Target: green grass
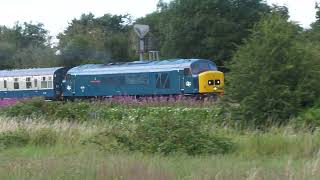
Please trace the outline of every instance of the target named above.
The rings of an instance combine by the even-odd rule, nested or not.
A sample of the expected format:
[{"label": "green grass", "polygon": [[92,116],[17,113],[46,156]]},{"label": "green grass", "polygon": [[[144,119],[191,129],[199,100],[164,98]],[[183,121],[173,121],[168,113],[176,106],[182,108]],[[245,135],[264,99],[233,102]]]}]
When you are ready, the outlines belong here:
[{"label": "green grass", "polygon": [[119,146],[111,139],[107,138],[100,142],[116,148],[104,148],[94,143],[88,143],[88,139],[95,138],[97,134],[112,129],[114,124],[98,122],[87,122],[47,121],[43,118],[31,119],[10,118],[0,117],[0,133],[10,132],[14,133],[24,128],[28,133],[30,139],[26,145],[12,146],[0,149],[0,179],[127,179],[237,179],[320,179],[320,132],[297,131],[291,128],[274,128],[264,132],[245,130],[241,131],[229,128],[216,128],[211,130],[230,139],[235,143],[235,150],[226,154],[194,156],[178,153],[165,156],[161,154],[145,154],[138,152],[133,152]]},{"label": "green grass", "polygon": [[216,179],[308,179],[320,179],[320,170],[319,157],[308,158],[304,159],[293,159],[287,156],[281,157],[262,157],[253,159],[240,157],[236,155],[193,157],[182,155],[167,156],[153,155],[145,155],[138,153],[112,153],[97,151],[96,149],[87,147],[60,146],[36,148],[31,146],[7,150],[0,153],[0,178],[3,179]]}]

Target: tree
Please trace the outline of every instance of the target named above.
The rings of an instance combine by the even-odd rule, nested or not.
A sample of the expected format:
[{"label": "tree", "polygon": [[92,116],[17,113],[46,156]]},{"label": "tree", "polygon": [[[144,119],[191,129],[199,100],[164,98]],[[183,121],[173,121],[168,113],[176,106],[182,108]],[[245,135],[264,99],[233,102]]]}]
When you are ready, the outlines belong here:
[{"label": "tree", "polygon": [[9,28],[4,26],[0,26],[0,69],[22,68],[33,67],[56,66],[58,62],[55,54],[55,50],[51,47],[50,40],[51,38],[48,34],[48,30],[44,29],[43,24],[39,23],[38,24],[28,23],[22,23],[24,24],[16,23],[13,28]]},{"label": "tree", "polygon": [[29,47],[17,50],[12,58],[13,63],[14,67],[20,68],[41,67],[50,67],[59,66],[61,63],[58,58],[55,54],[55,49],[46,47],[29,46]]},{"label": "tree", "polygon": [[316,99],[320,94],[319,88],[320,74],[319,75],[320,65],[318,58],[320,48],[305,41],[302,35],[303,30],[297,25],[287,21],[287,17],[281,16],[277,14],[273,14],[264,19],[256,25],[250,38],[246,40],[244,45],[240,47],[233,58],[233,62],[230,66],[230,72],[227,76],[228,78],[227,93],[229,98],[234,102],[240,105],[238,109],[240,113],[234,118],[239,118],[255,125],[264,125],[269,122],[282,124],[288,122],[289,118],[295,116],[304,108],[312,105]]},{"label": "tree", "polygon": [[48,44],[46,44],[48,41],[48,32],[45,28],[44,30],[44,25],[41,23],[36,24],[28,23],[24,22],[22,27],[21,29],[21,33],[20,48],[27,48],[31,46],[44,47]]},{"label": "tree", "polygon": [[250,30],[257,21],[266,14],[270,13],[270,7],[261,0],[200,0],[174,0],[167,4],[162,1],[159,2],[158,11],[146,16],[146,17],[138,20],[138,22],[143,22],[150,25],[154,35],[159,36],[161,55],[167,58],[175,58],[179,57],[186,58],[196,58],[215,59],[219,65],[224,65],[224,62],[230,60],[234,51],[250,33]]},{"label": "tree", "polygon": [[60,50],[64,65],[76,65],[86,63],[102,63],[116,61],[128,61],[130,58],[132,53],[130,47],[130,33],[129,29],[131,30],[128,24],[131,22],[129,15],[115,15],[105,14],[104,16],[95,18],[93,14],[84,14],[78,19],[74,19],[64,32],[58,35],[59,43],[58,49]]}]

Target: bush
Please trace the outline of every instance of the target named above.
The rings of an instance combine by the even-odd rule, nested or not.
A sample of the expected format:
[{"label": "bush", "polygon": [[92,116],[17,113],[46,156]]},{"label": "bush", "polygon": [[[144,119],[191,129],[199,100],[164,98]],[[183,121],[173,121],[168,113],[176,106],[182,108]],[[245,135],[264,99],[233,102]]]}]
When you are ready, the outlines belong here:
[{"label": "bush", "polygon": [[20,101],[16,104],[12,106],[7,107],[2,109],[2,113],[6,115],[6,116],[13,117],[22,116],[24,117],[37,116],[40,114],[45,104],[45,102],[43,98],[32,98],[34,99],[29,99]]},{"label": "bush", "polygon": [[159,111],[156,116],[147,116],[139,123],[137,125],[136,129],[130,133],[126,134],[115,134],[114,136],[125,146],[132,151],[140,151],[146,153],[160,153],[165,155],[175,153],[185,153],[189,155],[212,154],[220,154],[227,153],[233,150],[234,146],[233,142],[227,138],[222,137],[210,133],[210,129],[209,124],[201,119],[198,119],[191,116],[188,117],[184,116],[175,116],[172,114],[165,111]]},{"label": "bush", "polygon": [[61,104],[57,107],[53,115],[53,117],[61,119],[75,120],[80,121],[85,121],[89,119],[90,119],[89,113],[91,104],[88,102],[84,102],[78,101],[80,102],[69,102]]},{"label": "bush", "polygon": [[23,129],[19,129],[21,130],[11,131],[4,132],[0,134],[0,148],[2,149],[6,149],[12,147],[17,147],[24,146],[28,144],[30,140],[30,137],[27,131]]},{"label": "bush", "polygon": [[96,147],[100,150],[103,151],[113,151],[122,150],[126,150],[126,149],[120,141],[118,141],[117,136],[114,135],[117,133],[115,133],[104,131],[105,132],[100,132],[96,133],[90,137],[89,137],[85,139],[81,140],[81,144],[86,145],[88,145]]},{"label": "bush", "polygon": [[314,129],[318,127],[320,127],[320,107],[314,107],[306,110],[302,113],[296,118],[293,120],[293,124],[297,127],[302,128],[300,127]]},{"label": "bush", "polygon": [[54,101],[52,102],[46,102],[42,99],[37,98],[35,99],[20,101],[17,105],[1,109],[1,112],[5,115],[11,117],[18,117],[16,116],[28,117],[32,116],[39,117],[45,117],[48,119],[64,119],[70,121],[74,121],[81,122],[95,119],[100,120],[107,121],[111,123],[138,123],[146,116],[158,116],[158,112],[162,111],[173,114],[176,116],[190,116],[201,119],[204,121],[211,122],[213,121],[221,123],[223,122],[219,117],[221,113],[221,108],[216,106],[214,108],[184,107],[149,107],[144,105],[138,106],[128,107],[124,105],[119,105],[115,107],[112,103],[83,101],[67,102]]}]

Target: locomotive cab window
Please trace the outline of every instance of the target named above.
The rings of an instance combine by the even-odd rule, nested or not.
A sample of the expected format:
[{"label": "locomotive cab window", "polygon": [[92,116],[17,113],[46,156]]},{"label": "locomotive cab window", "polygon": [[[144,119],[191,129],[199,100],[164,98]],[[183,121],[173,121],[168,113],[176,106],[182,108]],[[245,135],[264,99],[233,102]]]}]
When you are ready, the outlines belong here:
[{"label": "locomotive cab window", "polygon": [[170,81],[169,74],[167,73],[159,73],[157,74],[156,75],[156,88],[163,89],[169,89],[170,87]]},{"label": "locomotive cab window", "polygon": [[71,75],[69,74],[67,74],[65,78],[67,80],[71,80]]},{"label": "locomotive cab window", "polygon": [[184,71],[184,75],[191,75],[191,69],[189,68],[185,68]]},{"label": "locomotive cab window", "polygon": [[212,62],[200,62],[198,63],[192,64],[191,68],[192,70],[192,74],[199,74],[206,71],[216,71],[217,69],[216,65]]},{"label": "locomotive cab window", "polygon": [[14,89],[19,89],[19,78],[14,78]]},{"label": "locomotive cab window", "polygon": [[31,79],[32,78],[28,77],[26,79],[26,88],[28,89],[32,88],[32,84]]}]

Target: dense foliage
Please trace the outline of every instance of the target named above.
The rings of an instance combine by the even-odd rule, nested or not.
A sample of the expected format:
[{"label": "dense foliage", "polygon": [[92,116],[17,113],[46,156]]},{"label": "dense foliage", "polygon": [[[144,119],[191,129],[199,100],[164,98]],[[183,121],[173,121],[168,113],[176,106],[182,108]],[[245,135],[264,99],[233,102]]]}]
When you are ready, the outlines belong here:
[{"label": "dense foliage", "polygon": [[302,34],[303,32],[301,28],[290,22],[284,17],[279,15],[273,15],[266,18],[255,26],[252,34],[242,47],[239,48],[230,67],[231,72],[228,75],[227,93],[231,99],[240,104],[235,118],[241,119],[245,121],[252,122],[257,125],[261,125],[277,123],[282,124],[287,122],[290,118],[295,116],[304,108],[312,106],[320,94],[320,75],[319,73],[320,63],[318,59],[319,47],[304,41]]}]

